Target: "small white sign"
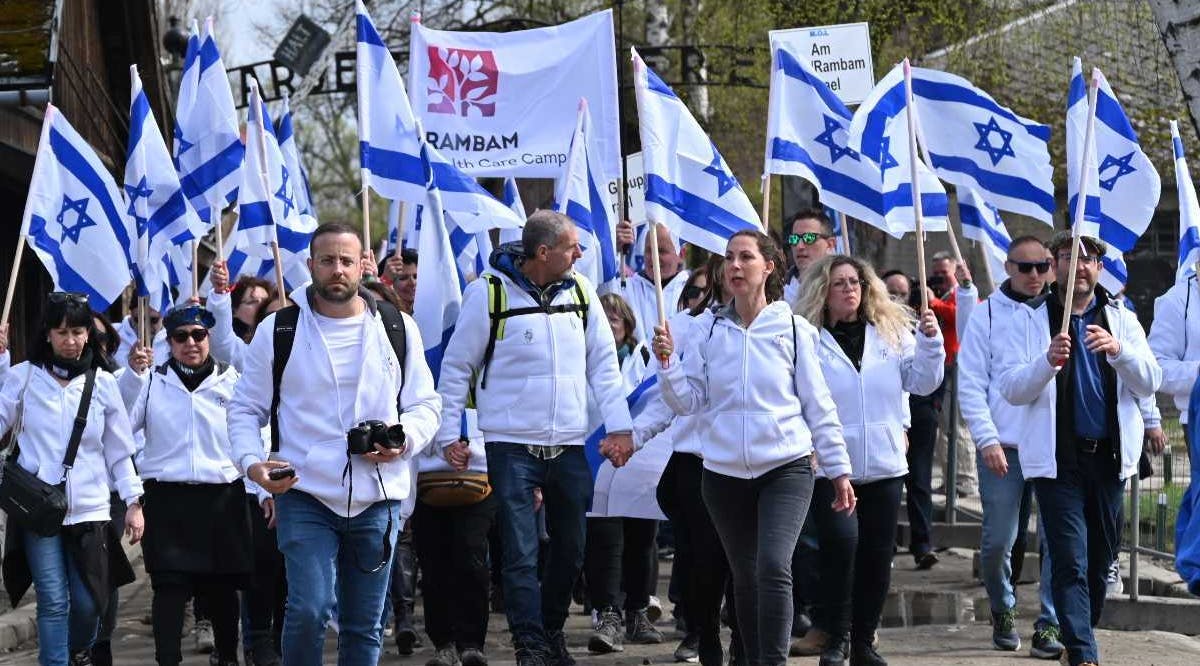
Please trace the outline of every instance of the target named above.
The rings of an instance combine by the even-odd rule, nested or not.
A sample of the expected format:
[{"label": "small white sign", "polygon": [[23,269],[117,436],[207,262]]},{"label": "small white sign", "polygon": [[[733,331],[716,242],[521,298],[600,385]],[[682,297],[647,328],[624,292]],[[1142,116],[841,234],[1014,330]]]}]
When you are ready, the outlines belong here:
[{"label": "small white sign", "polygon": [[[636,152],[625,157],[626,195],[628,199],[628,218],[636,228],[647,221],[645,210],[645,182],[642,158],[642,152]],[[614,180],[608,183],[608,192],[611,205],[617,220],[621,219],[621,212],[619,208],[620,193],[618,189],[618,181]]]},{"label": "small white sign", "polygon": [[830,89],[847,105],[859,104],[864,100],[875,84],[868,23],[857,23],[771,31],[771,41],[782,41],[792,46],[792,52],[802,56],[815,74],[829,85]]}]

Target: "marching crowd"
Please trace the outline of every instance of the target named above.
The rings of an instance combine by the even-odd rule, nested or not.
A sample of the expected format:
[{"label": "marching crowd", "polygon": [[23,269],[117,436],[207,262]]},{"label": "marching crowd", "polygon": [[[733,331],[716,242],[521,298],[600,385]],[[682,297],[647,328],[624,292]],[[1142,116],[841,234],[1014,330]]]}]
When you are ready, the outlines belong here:
[{"label": "marching crowd", "polygon": [[[681,247],[664,226],[652,227],[669,320],[661,326],[654,280],[642,272],[596,287],[571,270],[582,253],[570,218],[544,210],[529,216],[519,242],[501,245],[465,291],[456,327],[436,357],[413,322],[418,255],[408,249],[378,264],[351,226],[325,223],[311,236],[311,284],[280,299],[275,285],[213,266],[210,297],[163,313],[135,311],[115,327],[80,294],[50,293],[24,362],[9,367],[7,326],[0,328],[0,429],[13,432],[0,499],[8,514],[3,581],[14,601],[34,585],[41,665],[109,664],[120,587],[135,577],[119,541],[140,541],[153,596],[152,618],[157,664],[180,664],[186,608],[213,634],[211,664],[320,664],[327,627],[336,627],[340,665],[376,664],[388,632],[402,655],[421,642],[413,624],[415,579],[422,580],[425,631],[435,651],[427,666],[484,666],[489,610],[502,604],[520,666],[572,666],[563,627],[574,598],[594,613],[591,653],[621,651],[624,642],[659,643],[657,531],[669,523],[674,543],[671,598],[682,638],[674,657],[708,666],[784,664],[790,655],[817,655],[822,666],[886,664],[877,631],[889,589],[902,496],[907,492],[913,562],[919,570],[936,566],[931,503],[934,465],[944,465],[947,439],[957,443],[959,494],[979,494],[983,507],[981,573],[991,605],[995,648],[1019,650],[1011,554],[1037,500],[1041,549],[1040,613],[1033,626],[1031,657],[1099,664],[1094,633],[1119,547],[1122,491],[1144,452],[1163,446],[1153,394],[1163,390],[1184,409],[1200,368],[1200,299],[1194,277],[1159,298],[1149,340],[1121,298],[1096,285],[1105,243],[1082,237],[1075,280],[1070,283],[1071,233],[1013,239],[999,288],[981,302],[967,266],[944,254],[934,255],[929,285],[836,252],[829,218],[806,209],[785,225],[783,244],[759,232],[738,232],[696,271],[685,270]],[[598,467],[617,470],[651,451],[663,452],[648,477],[649,505],[622,515],[593,511]],[[66,498],[48,529],[38,507],[13,508],[25,486]],[[144,347],[136,331],[144,317],[154,332]],[[633,244],[632,228],[622,222],[617,242]],[[594,451],[583,445],[599,427],[603,435]]]}]

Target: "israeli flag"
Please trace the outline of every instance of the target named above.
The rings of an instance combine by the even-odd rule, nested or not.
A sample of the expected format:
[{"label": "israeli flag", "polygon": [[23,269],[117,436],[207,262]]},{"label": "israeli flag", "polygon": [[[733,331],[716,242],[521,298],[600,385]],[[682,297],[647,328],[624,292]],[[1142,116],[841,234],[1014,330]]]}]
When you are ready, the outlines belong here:
[{"label": "israeli flag", "polygon": [[765,162],[767,173],[799,176],[818,188],[820,201],[831,208],[845,213],[891,234],[891,229],[886,221],[881,186],[881,169],[877,163],[849,147],[848,131],[852,114],[823,81],[816,77],[798,56],[789,50],[797,47],[782,40],[787,36],[772,34],[774,66],[772,73]]},{"label": "israeli flag", "polygon": [[684,241],[723,255],[729,238],[741,230],[763,231],[757,212],[713,143],[681,100],[644,62],[635,50],[631,49],[634,69],[634,86],[638,109],[646,185],[645,198],[647,216],[651,221],[664,224]]},{"label": "israeli flag", "polygon": [[[123,190],[131,237],[137,238],[133,270],[139,296],[148,297],[153,307],[161,313],[171,307],[170,278],[169,253],[173,245],[187,245],[204,235],[206,227],[189,204],[174,168],[164,140],[160,133],[135,64],[130,67],[131,85],[130,132],[128,140]],[[188,251],[186,265],[190,266],[190,253]]]},{"label": "israeli flag", "polygon": [[440,370],[443,354],[453,332],[461,306],[465,278],[458,267],[456,257],[463,247],[475,239],[469,234],[457,228],[460,246],[457,253],[454,246],[455,240],[447,223],[440,192],[436,183],[431,155],[432,148],[422,143],[422,158],[425,168],[427,187],[417,231],[419,260],[417,276],[421,297],[415,300],[413,314],[424,344],[426,360],[436,382],[440,376]]},{"label": "israeli flag", "polygon": [[959,215],[964,237],[980,243],[993,279],[1002,281],[1006,275],[1005,264],[1012,240],[996,207],[987,202],[979,193],[968,187],[959,187],[957,190],[959,197],[958,203]]},{"label": "israeli flag", "polygon": [[1053,173],[1049,149],[1050,128],[1019,116],[999,104],[988,94],[964,78],[941,71],[913,67],[911,71],[913,95],[920,107],[922,120],[937,131],[923,131],[920,136],[933,169],[943,180],[964,188],[969,188],[995,207],[1031,217],[1052,226],[1055,207]]},{"label": "israeli flag", "polygon": [[425,177],[417,125],[404,84],[391,54],[368,14],[362,0],[356,0],[358,126],[360,146],[360,165],[363,182],[388,199],[409,201],[414,204],[425,201]]},{"label": "israeli flag", "polygon": [[[890,234],[898,238],[915,230],[915,215],[910,160],[916,160],[924,226],[924,231],[946,231],[949,199],[942,184],[917,155],[910,155],[910,149],[903,65],[896,65],[873,89],[854,115],[849,126],[849,145],[860,154],[880,165],[880,181],[871,184],[882,193],[882,211]],[[920,127],[919,119],[914,126]]]},{"label": "israeli flag", "polygon": [[211,17],[206,20],[204,33],[201,37],[193,20],[177,101],[173,151],[174,163],[185,193],[201,220],[211,225],[219,224],[221,211],[236,200],[244,154],[238,119],[226,72],[212,31],[213,21]]},{"label": "israeli flag", "polygon": [[299,215],[309,217],[315,222],[318,218],[313,204],[307,171],[302,163],[295,133],[289,97],[284,93],[280,118],[275,125],[275,132],[286,169],[290,175],[295,205]]},{"label": "israeli flag", "polygon": [[[607,435],[606,427],[602,424],[595,428],[585,441],[584,450],[586,459],[592,474],[594,490],[588,509],[589,516],[597,517],[626,515],[630,498],[610,492],[614,484],[614,477],[628,468],[616,468],[600,453],[600,444]],[[656,398],[659,392],[657,374],[651,370],[640,383],[627,393],[626,399],[632,418],[636,418],[650,401]],[[657,484],[640,484],[652,490]],[[640,502],[643,506],[641,510],[645,510],[645,502]]]},{"label": "israeli flag", "polygon": [[[1139,145],[1137,135],[1122,107],[1102,73],[1096,68],[1092,74],[1099,78],[1095,118],[1093,160],[1087,165],[1089,182],[1084,213],[1085,227],[1080,233],[1098,238],[1109,245],[1108,254],[1104,259],[1100,282],[1110,293],[1119,293],[1129,278],[1121,255],[1132,250],[1149,225],[1161,194],[1161,182],[1156,170]],[[1067,122],[1068,199],[1070,219],[1073,225],[1088,113],[1087,86],[1083,77],[1080,59],[1075,57],[1068,92]]]},{"label": "israeli flag", "polygon": [[616,222],[609,200],[602,194],[601,179],[598,172],[598,152],[591,140],[591,120],[586,99],[581,97],[576,127],[571,141],[563,174],[558,180],[555,197],[557,210],[571,218],[576,224],[583,253],[575,268],[596,286],[618,277],[620,265],[615,246]]},{"label": "israeli flag", "polygon": [[129,283],[136,239],[129,234],[121,191],[103,164],[88,144],[72,127],[57,107],[48,103],[20,229],[50,275],[56,290],[85,293],[94,309],[102,311],[110,307]]},{"label": "israeli flag", "polygon": [[[521,219],[526,219],[525,208],[515,178],[508,177],[504,179],[503,194],[500,200]],[[499,231],[499,243],[517,242],[521,240],[521,229],[506,228]]]},{"label": "israeli flag", "polygon": [[482,232],[492,228],[523,228],[525,218],[515,214],[511,208],[500,201],[484,188],[472,177],[465,174],[432,146],[423,144],[423,150],[427,150],[429,167],[436,187],[440,193],[441,204],[446,212],[453,214],[456,223],[470,233]]},{"label": "israeli flag", "polygon": [[1179,260],[1176,277],[1177,282],[1183,281],[1196,272],[1196,266],[1200,258],[1200,203],[1198,203],[1195,187],[1190,175],[1176,121],[1170,121],[1176,178],[1179,201],[1179,215],[1180,235]]}]

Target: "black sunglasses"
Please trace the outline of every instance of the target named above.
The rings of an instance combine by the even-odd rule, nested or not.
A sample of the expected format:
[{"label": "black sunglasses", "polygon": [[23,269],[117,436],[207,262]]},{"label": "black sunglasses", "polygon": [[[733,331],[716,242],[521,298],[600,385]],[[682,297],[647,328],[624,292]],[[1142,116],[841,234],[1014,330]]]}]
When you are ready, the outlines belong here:
[{"label": "black sunglasses", "polygon": [[198,343],[206,339],[209,335],[209,331],[203,328],[199,328],[188,331],[176,331],[170,334],[170,339],[178,344],[185,344],[189,338],[194,342]]},{"label": "black sunglasses", "polygon": [[84,305],[88,305],[89,301],[88,295],[84,293],[74,292],[55,291],[48,294],[48,302],[54,304],[60,304],[71,303]]},{"label": "black sunglasses", "polygon": [[806,245],[812,245],[818,242],[818,240],[831,238],[831,236],[814,232],[806,232],[801,234],[790,234],[786,237],[785,241],[788,246],[794,246],[798,245],[802,242]]},{"label": "black sunglasses", "polygon": [[689,301],[698,298],[704,294],[702,288],[696,285],[687,285],[682,289],[680,298],[684,301]]},{"label": "black sunglasses", "polygon": [[1050,269],[1052,263],[1048,260],[1037,262],[1026,262],[1009,260],[1009,262],[1015,265],[1020,273],[1027,274],[1034,270],[1039,274],[1046,274]]}]

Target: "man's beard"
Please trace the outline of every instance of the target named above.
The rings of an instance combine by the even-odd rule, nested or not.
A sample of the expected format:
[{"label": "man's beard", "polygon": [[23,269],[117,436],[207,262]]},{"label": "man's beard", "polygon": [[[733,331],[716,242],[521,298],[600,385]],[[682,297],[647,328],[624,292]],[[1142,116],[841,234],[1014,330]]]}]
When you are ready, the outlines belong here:
[{"label": "man's beard", "polygon": [[345,293],[335,293],[332,287],[340,287],[343,285],[332,285],[320,284],[316,285],[317,294],[324,300],[335,303],[343,303],[347,302],[357,295],[358,285],[354,283],[350,283],[345,286]]}]

